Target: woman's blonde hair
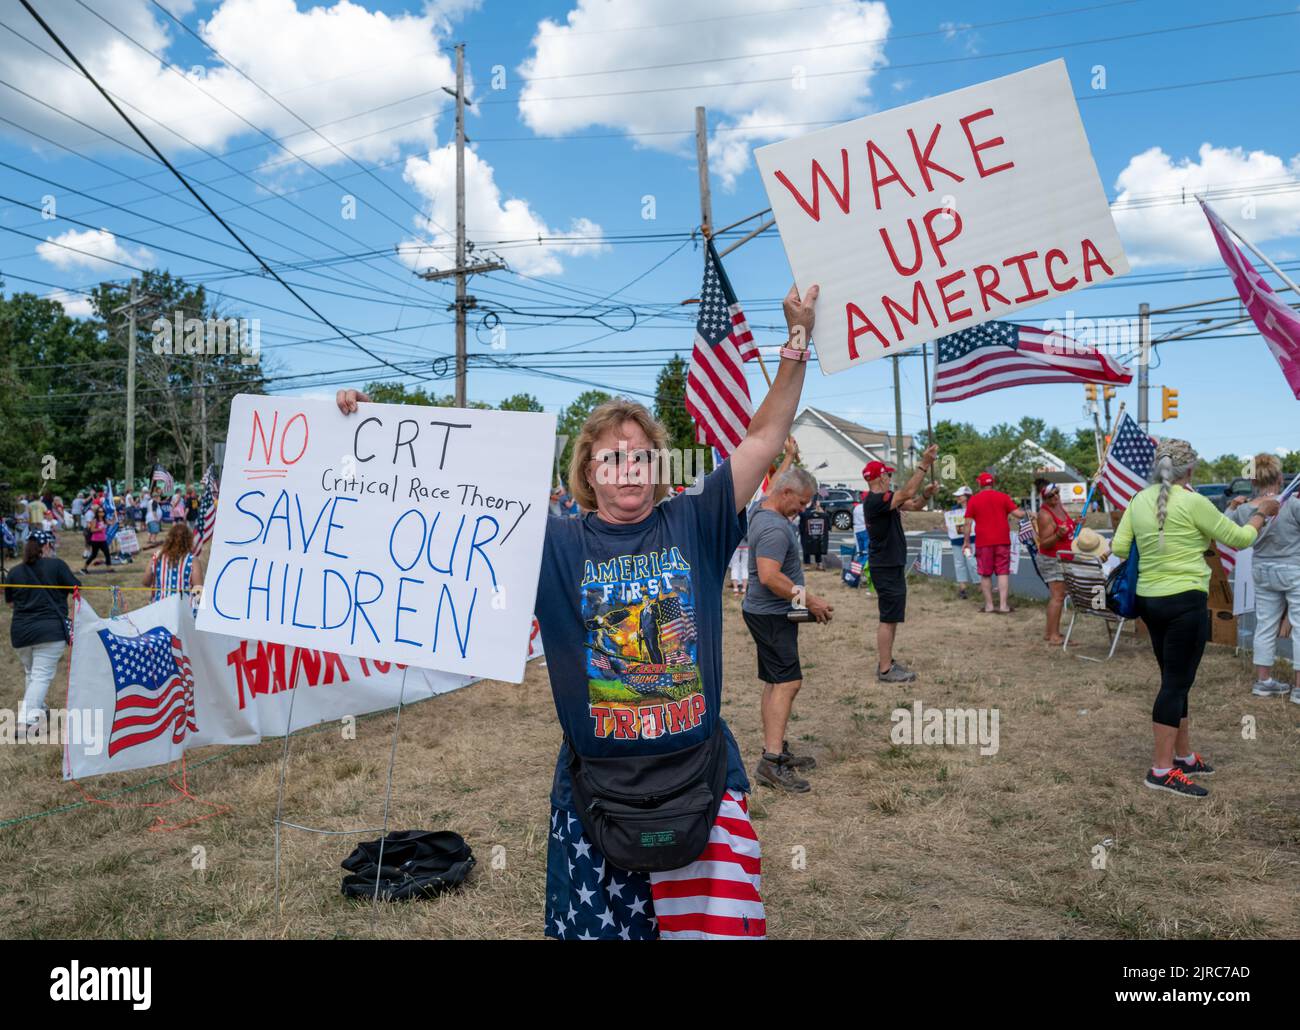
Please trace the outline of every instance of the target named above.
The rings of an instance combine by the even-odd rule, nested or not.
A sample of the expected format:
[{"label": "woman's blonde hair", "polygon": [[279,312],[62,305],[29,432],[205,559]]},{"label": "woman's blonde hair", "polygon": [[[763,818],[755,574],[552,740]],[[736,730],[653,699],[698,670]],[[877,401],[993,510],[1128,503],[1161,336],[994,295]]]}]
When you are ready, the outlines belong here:
[{"label": "woman's blonde hair", "polygon": [[1172,486],[1186,477],[1199,458],[1197,454],[1187,441],[1166,438],[1157,445],[1152,466],[1151,481],[1160,487],[1156,505],[1159,546],[1163,550],[1165,521],[1167,516],[1168,500]]},{"label": "woman's blonde hair", "polygon": [[[617,431],[628,421],[636,423],[651,441],[655,451],[662,452],[666,450],[667,432],[644,405],[624,398],[615,398],[600,405],[592,411],[583,426],[575,442],[568,470],[568,485],[570,494],[584,511],[595,511],[597,504],[594,490],[586,475],[587,466],[592,458],[595,441],[611,428]],[[656,504],[668,494],[669,484],[666,476],[658,475],[654,487],[654,499]],[[656,472],[663,462],[654,462]]]},{"label": "woman's blonde hair", "polygon": [[1282,476],[1281,462],[1276,455],[1269,453],[1259,453],[1252,460],[1254,473],[1252,477],[1253,483],[1256,488],[1263,488],[1280,483]]}]

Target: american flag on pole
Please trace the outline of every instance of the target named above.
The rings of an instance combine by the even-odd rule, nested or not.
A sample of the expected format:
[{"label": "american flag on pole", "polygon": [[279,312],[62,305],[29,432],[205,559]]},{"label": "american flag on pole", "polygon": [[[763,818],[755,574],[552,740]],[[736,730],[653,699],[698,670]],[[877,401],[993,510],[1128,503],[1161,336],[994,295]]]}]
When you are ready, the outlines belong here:
[{"label": "american flag on pole", "polygon": [[1209,222],[1219,250],[1244,305],[1282,370],[1283,375],[1296,398],[1300,400],[1300,315],[1279,297],[1262,277],[1239,247],[1231,240],[1227,226],[1204,202],[1199,202]]},{"label": "american flag on pole", "polygon": [[215,522],[218,490],[213,467],[209,465],[203,478],[199,509],[193,536],[193,551],[196,555],[201,551],[205,543],[212,538],[215,527]]},{"label": "american flag on pole", "polygon": [[160,463],[156,463],[151,478],[151,487],[155,484],[162,484],[162,493],[166,494],[171,492],[174,488],[174,478]]},{"label": "american flag on pole", "polygon": [[150,741],[170,731],[172,743],[181,743],[189,731],[197,731],[194,701],[194,681],[190,660],[184,653],[180,639],[167,627],[159,626],[135,637],[121,636],[106,628],[97,631],[110,660],[115,690],[115,705],[108,747],[110,757],[127,748]]},{"label": "american flag on pole", "polygon": [[1008,322],[990,321],[939,339],[933,403],[953,402],[983,393],[1014,386],[1051,383],[1096,383],[1124,385],[1132,381],[1132,373],[1095,347],[1062,335]]},{"label": "american flag on pole", "polygon": [[1146,434],[1129,414],[1124,413],[1104,462],[1098,473],[1098,487],[1118,507],[1127,507],[1132,497],[1148,485],[1156,444],[1153,438]]},{"label": "american flag on pole", "polygon": [[724,458],[730,455],[746,435],[753,409],[742,364],[760,354],[711,240],[707,242],[705,268],[693,351],[687,378],[685,405],[696,424],[699,440],[716,448]]}]

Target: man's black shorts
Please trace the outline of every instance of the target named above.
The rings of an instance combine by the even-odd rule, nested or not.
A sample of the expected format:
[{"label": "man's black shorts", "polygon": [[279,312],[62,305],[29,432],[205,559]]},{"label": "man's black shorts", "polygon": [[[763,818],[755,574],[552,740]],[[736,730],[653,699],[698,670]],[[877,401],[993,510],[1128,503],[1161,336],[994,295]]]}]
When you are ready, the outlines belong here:
[{"label": "man's black shorts", "polygon": [[785,683],[802,679],[798,648],[798,623],[790,621],[785,614],[753,613],[743,610],[744,619],[757,646],[758,679],[766,683]]},{"label": "man's black shorts", "polygon": [[905,621],[906,590],[905,566],[887,566],[879,567],[872,565],[870,569],[871,583],[877,594],[879,606],[879,621],[883,623],[901,623]]}]

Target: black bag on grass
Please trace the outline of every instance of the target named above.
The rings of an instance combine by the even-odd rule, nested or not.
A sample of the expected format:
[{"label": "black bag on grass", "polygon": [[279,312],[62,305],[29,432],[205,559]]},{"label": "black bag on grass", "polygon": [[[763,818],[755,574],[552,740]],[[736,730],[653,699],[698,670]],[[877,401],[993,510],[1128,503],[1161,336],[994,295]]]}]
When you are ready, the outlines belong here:
[{"label": "black bag on grass", "polygon": [[379,863],[381,840],[360,843],[341,864],[350,874],[343,878],[341,889],[344,896],[362,899],[374,898],[378,879],[378,895],[384,901],[399,901],[432,897],[465,881],[475,863],[471,848],[461,836],[453,831],[392,831],[383,840],[382,867]]}]

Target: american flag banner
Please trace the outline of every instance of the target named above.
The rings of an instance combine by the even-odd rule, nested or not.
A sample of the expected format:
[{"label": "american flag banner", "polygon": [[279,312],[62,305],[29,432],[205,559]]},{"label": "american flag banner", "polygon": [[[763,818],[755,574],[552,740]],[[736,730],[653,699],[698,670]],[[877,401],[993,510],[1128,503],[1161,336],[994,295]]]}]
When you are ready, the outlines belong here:
[{"label": "american flag banner", "polygon": [[760,353],[711,239],[707,243],[704,275],[692,356],[688,372],[685,399],[686,409],[695,421],[699,440],[716,448],[724,458],[729,456],[744,438],[754,412],[742,364]]},{"label": "american flag banner", "polygon": [[207,541],[211,539],[215,528],[215,523],[218,489],[213,467],[209,464],[202,481],[202,491],[199,504],[198,518],[195,524],[192,550],[197,555]]},{"label": "american flag banner", "polygon": [[1300,315],[1279,297],[1262,277],[1239,247],[1232,241],[1226,224],[1201,199],[1200,204],[1208,220],[1219,250],[1243,304],[1280,367],[1287,383],[1296,398],[1300,400]]},{"label": "american flag banner", "polygon": [[1131,416],[1124,413],[1104,462],[1098,473],[1098,486],[1113,503],[1120,507],[1127,507],[1132,497],[1148,485],[1156,447],[1154,439],[1144,432]]},{"label": "american flag banner", "polygon": [[179,637],[166,627],[158,626],[135,637],[121,636],[106,628],[97,633],[109,657],[116,695],[108,746],[110,757],[127,748],[145,743],[169,732],[173,743],[181,743],[188,732],[197,731],[194,702],[194,679],[190,659],[186,656]]},{"label": "american flag banner", "polygon": [[953,402],[991,391],[1021,385],[1060,383],[1098,383],[1124,385],[1131,382],[1133,373],[1090,344],[1086,344],[1066,336],[1008,322],[990,321],[939,339],[933,403]]}]

